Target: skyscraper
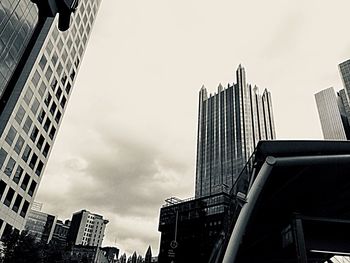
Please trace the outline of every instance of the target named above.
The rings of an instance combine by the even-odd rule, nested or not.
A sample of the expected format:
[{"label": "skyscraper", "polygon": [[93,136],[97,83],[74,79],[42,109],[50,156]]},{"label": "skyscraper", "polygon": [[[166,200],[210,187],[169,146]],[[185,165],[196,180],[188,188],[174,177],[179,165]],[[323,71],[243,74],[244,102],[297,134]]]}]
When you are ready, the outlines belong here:
[{"label": "skyscraper", "polygon": [[100,215],[92,213],[86,210],[82,210],[73,214],[67,238],[67,242],[73,245],[79,245],[88,246],[101,247],[104,235],[105,228],[109,221],[105,219]]},{"label": "skyscraper", "polygon": [[341,76],[343,84],[343,85],[348,96],[349,99],[350,91],[350,59],[339,64],[339,69]]},{"label": "skyscraper", "polygon": [[342,90],[336,94],[333,87],[330,87],[319,92],[315,94],[316,103],[318,111],[322,129],[323,135],[325,139],[340,140],[346,140],[349,135],[349,125],[346,113],[345,111],[344,102],[347,102],[346,94],[344,90]]},{"label": "skyscraper", "polygon": [[[31,2],[38,2],[38,5],[45,5],[45,1],[15,0],[5,0],[0,2],[0,57],[0,94],[0,237],[14,228],[21,231],[24,227],[27,212],[32,204],[64,113],[74,84],[87,43],[101,0],[80,0],[75,13],[72,16],[70,28],[62,33],[57,26],[59,21],[62,28],[62,14],[54,16],[55,12],[45,19],[39,16],[38,8]],[[60,1],[60,6],[65,3],[71,2],[75,9],[77,1]],[[46,0],[53,4],[55,0]]]},{"label": "skyscraper", "polygon": [[197,148],[196,178],[195,195],[197,197],[206,196],[229,190],[252,153],[256,144],[259,140],[272,139],[276,138],[272,107],[271,94],[265,89],[261,96],[256,85],[253,89],[251,85],[246,83],[246,77],[245,70],[240,64],[236,72],[237,84],[229,84],[225,90],[220,83],[217,93],[208,95],[206,90],[203,85],[199,93],[199,102],[198,125]]},{"label": "skyscraper", "polygon": [[350,140],[350,102],[349,98],[350,92],[350,59],[339,64],[338,68],[340,73],[344,88],[335,94],[334,88],[329,88],[321,91],[315,94],[315,97],[320,121],[324,138],[324,139],[341,140]]}]

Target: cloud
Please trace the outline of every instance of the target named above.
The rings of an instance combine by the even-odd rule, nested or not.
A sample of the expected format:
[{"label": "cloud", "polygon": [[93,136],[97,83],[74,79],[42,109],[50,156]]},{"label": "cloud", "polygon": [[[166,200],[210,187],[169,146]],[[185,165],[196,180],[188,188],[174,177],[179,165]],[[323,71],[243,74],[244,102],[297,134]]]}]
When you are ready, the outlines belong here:
[{"label": "cloud", "polygon": [[[116,240],[123,246],[130,249],[129,245],[135,240],[133,248],[141,253],[151,244],[155,249],[158,245],[159,236],[157,229],[159,210],[165,198],[181,189],[184,195],[191,193],[192,186],[185,183],[184,176],[189,177],[194,175],[189,174],[190,168],[188,164],[176,159],[159,149],[154,145],[138,142],[136,138],[108,133],[107,131],[94,131],[92,136],[88,136],[80,142],[84,146],[90,143],[90,147],[77,147],[78,153],[67,153],[66,157],[61,157],[53,169],[48,170],[45,176],[45,188],[40,190],[39,199],[45,201],[45,211],[52,211],[60,217],[84,209],[101,214],[111,221],[107,226],[106,239],[107,243],[111,244]],[[63,187],[61,191],[57,191],[57,186]]]}]

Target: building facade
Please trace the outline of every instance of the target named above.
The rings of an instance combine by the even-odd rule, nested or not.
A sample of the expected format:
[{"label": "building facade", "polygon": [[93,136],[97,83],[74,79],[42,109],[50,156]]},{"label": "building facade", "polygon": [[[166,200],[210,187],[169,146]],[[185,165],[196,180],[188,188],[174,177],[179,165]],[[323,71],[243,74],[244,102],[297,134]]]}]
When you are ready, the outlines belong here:
[{"label": "building facade", "polygon": [[[40,32],[37,32],[38,10],[31,0],[6,0],[0,2],[0,13],[5,15],[0,17],[0,55],[13,56],[6,59],[0,59],[0,101],[0,237],[14,228],[20,230],[24,229],[26,217],[35,196],[60,125],[75,81],[101,0],[85,0],[79,1],[79,6],[73,15],[70,28],[64,32],[59,31],[57,27],[59,16],[49,17],[40,24]],[[13,23],[20,19],[20,23]],[[29,43],[33,44],[29,50]],[[35,32],[35,41],[32,40]],[[27,58],[24,62],[23,55]],[[24,24],[19,28],[19,24]]]},{"label": "building facade", "polygon": [[272,106],[271,96],[270,92],[265,89],[262,95],[258,93],[258,88],[247,84],[245,70],[240,64],[236,72],[237,83],[229,84],[227,88],[223,88],[220,83],[217,93],[208,95],[206,90],[203,86],[199,93],[198,131],[197,142],[197,152],[196,175],[195,196],[200,197],[223,192],[228,192],[231,188],[253,151],[256,145],[259,140],[270,140],[276,138]]},{"label": "building facade", "polygon": [[29,233],[30,235],[34,236],[36,241],[39,242],[46,244],[50,242],[53,236],[56,222],[56,216],[51,215],[37,210],[31,209],[28,213],[25,228]]},{"label": "building facade", "polygon": [[343,84],[345,90],[348,97],[349,99],[350,91],[350,59],[339,64],[339,70]]},{"label": "building facade", "polygon": [[64,222],[60,220],[57,220],[55,225],[53,234],[52,239],[51,241],[55,244],[61,246],[65,246],[67,243],[67,238],[69,230],[70,225],[70,221],[68,220],[67,220]]},{"label": "building facade", "polygon": [[81,245],[86,246],[101,247],[104,236],[105,228],[109,221],[105,219],[100,215],[92,213],[86,210],[81,210],[81,211],[74,213],[72,217],[70,228],[68,234],[67,240],[69,244],[74,245]]},{"label": "building facade", "polygon": [[35,4],[30,1],[8,0],[0,2],[0,97],[1,97],[18,64],[21,59],[22,55],[25,51],[37,24],[38,20],[38,10]]},{"label": "building facade", "polygon": [[335,140],[346,140],[349,135],[349,124],[344,104],[347,100],[345,90],[341,90],[340,92],[336,94],[333,87],[330,87],[319,92],[315,94],[315,98],[318,112],[321,124],[324,139]]},{"label": "building facade", "polygon": [[349,98],[350,92],[350,59],[343,62],[338,65],[339,70],[344,88],[339,91],[336,94],[333,88],[325,89],[315,94],[316,103],[323,134],[324,139],[333,140],[350,140],[350,102]]}]

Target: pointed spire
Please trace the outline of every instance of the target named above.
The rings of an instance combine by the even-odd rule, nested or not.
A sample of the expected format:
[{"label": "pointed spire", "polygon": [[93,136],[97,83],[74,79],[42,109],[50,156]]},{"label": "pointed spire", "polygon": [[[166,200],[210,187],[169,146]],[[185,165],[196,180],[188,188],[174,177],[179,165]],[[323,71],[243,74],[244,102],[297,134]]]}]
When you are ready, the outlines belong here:
[{"label": "pointed spire", "polygon": [[219,83],[218,89],[218,93],[222,92],[223,88],[224,89],[221,83]]},{"label": "pointed spire", "polygon": [[151,247],[150,244],[146,252],[145,257],[145,263],[151,263],[152,258],[152,254]]}]

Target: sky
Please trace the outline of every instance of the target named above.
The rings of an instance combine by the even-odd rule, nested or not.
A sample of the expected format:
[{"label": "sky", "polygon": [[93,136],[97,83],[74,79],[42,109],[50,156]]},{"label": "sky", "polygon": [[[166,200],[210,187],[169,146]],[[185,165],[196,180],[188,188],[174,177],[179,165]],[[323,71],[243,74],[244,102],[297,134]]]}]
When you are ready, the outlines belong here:
[{"label": "sky", "polygon": [[35,201],[44,203],[43,211],[57,215],[61,219],[71,218],[72,213],[84,209],[100,214],[109,219],[103,245],[114,245],[129,254],[136,250],[138,254],[145,255],[148,245],[152,246],[153,255],[157,255],[160,235],[158,228],[159,211],[166,198],[173,196],[184,198],[192,197],[194,193],[198,98],[198,92],[203,84],[212,93],[216,91],[219,84],[225,85],[235,82],[235,71],[240,63],[245,67],[248,82],[272,93],[277,139],[323,139],[313,93],[332,86],[337,90],[343,88],[338,69],[338,64],[350,58],[349,10],[350,4],[349,0],[244,0],[179,0],[175,1],[165,0],[103,0],[99,12],[77,80]]}]

